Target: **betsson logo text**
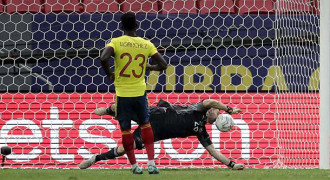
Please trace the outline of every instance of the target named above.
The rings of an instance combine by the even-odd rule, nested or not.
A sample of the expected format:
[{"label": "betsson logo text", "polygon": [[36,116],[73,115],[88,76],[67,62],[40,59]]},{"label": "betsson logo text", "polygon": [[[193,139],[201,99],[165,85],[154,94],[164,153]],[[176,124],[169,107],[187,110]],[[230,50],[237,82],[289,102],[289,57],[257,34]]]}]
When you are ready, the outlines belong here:
[{"label": "betsson logo text", "polygon": [[[53,161],[67,163],[74,161],[80,156],[84,158],[89,158],[95,151],[91,152],[90,146],[86,147],[86,144],[92,144],[95,150],[95,147],[100,149],[100,153],[108,149],[118,146],[118,142],[121,134],[116,125],[109,120],[103,119],[89,119],[82,121],[81,120],[59,119],[59,111],[57,107],[50,107],[50,111],[49,119],[45,119],[39,123],[35,121],[24,119],[14,119],[6,121],[4,125],[0,129],[0,146],[7,145],[12,146],[14,150],[12,154],[6,157],[15,162],[25,162],[35,160],[43,156],[51,157]],[[169,139],[162,142],[155,143],[155,156],[156,158],[162,154],[162,149],[171,158],[180,161],[193,161],[200,158],[206,151],[200,144],[188,153],[182,153],[182,149],[191,150],[191,145],[183,145],[179,149],[173,145],[173,140]],[[236,126],[240,129],[241,145],[241,158],[247,160],[250,158],[250,132],[249,127],[245,121],[240,119],[235,119]],[[219,147],[221,133],[217,130],[215,126],[212,126],[211,134],[211,139],[215,147]],[[90,129],[99,129],[103,131],[107,131],[107,135],[91,133]],[[140,153],[135,155],[139,161],[143,161],[147,159],[145,154]],[[66,130],[68,135],[63,137],[61,130]],[[133,123],[131,125],[137,125]],[[162,143],[164,148],[160,144]]]}]

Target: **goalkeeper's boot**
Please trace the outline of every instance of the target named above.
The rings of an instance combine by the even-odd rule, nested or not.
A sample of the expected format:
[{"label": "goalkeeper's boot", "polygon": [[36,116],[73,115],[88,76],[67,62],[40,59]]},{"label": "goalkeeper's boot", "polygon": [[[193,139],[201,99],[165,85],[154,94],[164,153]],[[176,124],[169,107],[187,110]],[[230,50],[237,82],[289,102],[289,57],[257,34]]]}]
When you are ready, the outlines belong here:
[{"label": "goalkeeper's boot", "polygon": [[148,173],[151,174],[159,174],[160,171],[159,170],[156,166],[149,165],[148,168]]},{"label": "goalkeeper's boot", "polygon": [[96,163],[96,156],[98,155],[93,155],[92,157],[87,160],[82,161],[79,165],[79,168],[82,169],[86,169],[92,165]]},{"label": "goalkeeper's boot", "polygon": [[107,108],[98,108],[94,110],[94,114],[101,116],[104,115],[109,115],[107,111]]},{"label": "goalkeeper's boot", "polygon": [[139,167],[139,166],[135,166],[137,167],[132,168],[132,173],[135,174],[143,174],[142,168]]},{"label": "goalkeeper's boot", "polygon": [[243,170],[245,167],[245,165],[243,164],[235,164],[232,169],[233,170]]},{"label": "goalkeeper's boot", "polygon": [[226,112],[231,115],[234,114],[240,113],[243,111],[241,109],[237,108],[232,108],[228,106],[227,107],[227,111]]}]

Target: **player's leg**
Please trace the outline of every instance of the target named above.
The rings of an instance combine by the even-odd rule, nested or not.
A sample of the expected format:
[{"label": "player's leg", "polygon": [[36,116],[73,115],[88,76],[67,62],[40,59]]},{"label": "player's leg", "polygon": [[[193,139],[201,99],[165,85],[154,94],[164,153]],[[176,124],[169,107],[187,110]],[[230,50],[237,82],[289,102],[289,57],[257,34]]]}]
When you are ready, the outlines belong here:
[{"label": "player's leg", "polygon": [[139,125],[141,129],[141,134],[143,143],[147,152],[148,158],[148,170],[149,174],[158,174],[159,172],[155,165],[154,158],[154,135],[149,120],[150,112],[149,112],[147,96],[146,95],[139,97],[139,98],[136,104],[137,113],[139,120]]},{"label": "player's leg", "polygon": [[116,102],[116,118],[119,122],[121,130],[122,136],[122,143],[128,158],[132,166],[132,172],[135,174],[142,174],[142,170],[138,165],[135,157],[134,150],[134,142],[133,135],[131,132],[131,116],[134,112],[135,111],[133,106],[132,105],[133,102],[134,104],[135,98],[125,97],[117,97]]},{"label": "player's leg", "polygon": [[[125,154],[126,153],[124,148],[123,146],[120,146],[112,148],[110,150],[104,153],[100,154],[93,155],[92,157],[88,159],[83,161],[79,164],[79,168],[81,169],[85,169],[88,168],[92,165],[99,161],[105,160],[114,159]],[[138,149],[139,150],[143,149],[144,146],[142,141],[141,130],[142,129],[138,128],[134,131],[133,135],[134,141],[134,149]]]},{"label": "player's leg", "polygon": [[[107,152],[97,155],[96,155],[95,159],[95,163],[99,161],[113,159],[123,155],[126,153],[124,147],[122,146],[117,146],[119,147],[112,148]],[[141,130],[142,129],[138,128],[134,131],[133,135],[134,141],[134,149],[142,150],[144,146],[142,140],[141,134]]]},{"label": "player's leg", "polygon": [[111,148],[108,152],[100,154],[96,154],[94,155],[90,158],[81,162],[78,167],[81,169],[86,169],[95,164],[96,162],[104,160],[113,159],[119,156],[121,156],[126,153],[125,152],[123,146],[118,146],[120,147]]},{"label": "player's leg", "polygon": [[90,167],[91,166],[96,163],[96,158],[97,154],[94,155],[89,158],[90,159],[84,160],[77,166],[81,169],[86,169]]},{"label": "player's leg", "polygon": [[[93,165],[99,161],[107,160],[112,159],[114,159],[121,156],[125,154],[125,151],[123,146],[117,146],[119,147],[112,148],[108,151],[104,153],[98,154],[93,155],[92,157],[88,159],[83,161],[79,164],[79,168],[82,169],[86,169]],[[135,145],[134,143],[134,147],[136,147]]]},{"label": "player's leg", "polygon": [[[125,154],[126,153],[124,147],[122,146],[117,146],[119,147],[112,148],[107,152],[100,154],[96,155],[95,162],[101,161],[104,160],[114,159]],[[134,136],[134,141],[135,139],[134,145],[134,149],[136,149],[141,150],[143,147],[142,140],[141,143],[138,139],[138,142],[135,138],[135,134]],[[139,145],[136,145],[137,144]]]},{"label": "player's leg", "polygon": [[154,160],[154,137],[152,129],[150,123],[147,123],[140,126],[141,128],[141,133],[143,142],[147,151],[148,157],[148,170],[149,174],[158,174],[159,172],[160,171],[156,168]]},{"label": "player's leg", "polygon": [[97,155],[95,159],[95,162],[101,161],[105,160],[114,159],[125,154],[125,151],[123,146],[119,146],[119,147],[112,148],[107,152]]}]

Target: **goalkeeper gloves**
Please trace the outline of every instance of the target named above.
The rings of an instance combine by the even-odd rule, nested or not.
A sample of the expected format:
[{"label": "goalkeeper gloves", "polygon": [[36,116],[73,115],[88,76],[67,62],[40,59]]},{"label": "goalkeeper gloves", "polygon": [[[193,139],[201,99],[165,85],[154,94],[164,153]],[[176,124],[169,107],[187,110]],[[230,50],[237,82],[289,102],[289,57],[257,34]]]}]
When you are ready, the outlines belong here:
[{"label": "goalkeeper gloves", "polygon": [[227,165],[228,167],[229,168],[233,170],[242,170],[246,167],[245,166],[244,164],[238,164],[232,161],[229,161],[231,162]]},{"label": "goalkeeper gloves", "polygon": [[224,111],[231,115],[234,114],[243,112],[242,111],[242,110],[238,108],[232,108],[228,106],[227,105],[227,109],[228,110]]},{"label": "goalkeeper gloves", "polygon": [[227,106],[227,110],[224,112],[226,112],[231,115],[233,112],[233,108],[229,107],[230,106]]}]

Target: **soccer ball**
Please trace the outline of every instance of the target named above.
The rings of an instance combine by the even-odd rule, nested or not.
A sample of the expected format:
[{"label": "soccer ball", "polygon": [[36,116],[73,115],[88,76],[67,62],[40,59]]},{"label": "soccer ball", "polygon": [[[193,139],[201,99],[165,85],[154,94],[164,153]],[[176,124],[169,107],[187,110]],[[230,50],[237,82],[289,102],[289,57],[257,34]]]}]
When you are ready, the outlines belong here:
[{"label": "soccer ball", "polygon": [[230,131],[235,124],[233,119],[231,115],[227,114],[220,114],[219,116],[218,114],[217,120],[216,118],[215,124],[218,130],[222,132],[226,132]]}]

